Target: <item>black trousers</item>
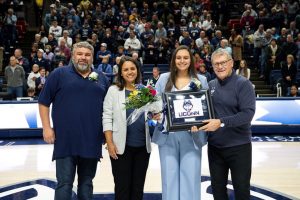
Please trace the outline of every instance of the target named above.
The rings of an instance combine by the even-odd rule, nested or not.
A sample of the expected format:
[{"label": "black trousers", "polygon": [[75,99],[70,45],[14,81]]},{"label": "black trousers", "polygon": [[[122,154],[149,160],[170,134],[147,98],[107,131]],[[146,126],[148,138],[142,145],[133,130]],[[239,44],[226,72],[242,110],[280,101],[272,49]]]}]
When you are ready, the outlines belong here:
[{"label": "black trousers", "polygon": [[146,174],[149,162],[150,155],[147,151],[145,146],[141,147],[132,147],[126,146],[125,149],[124,154],[118,156],[117,161],[111,158],[112,172],[114,177],[115,189],[115,200],[143,200],[143,193]]},{"label": "black trousers", "polygon": [[211,145],[208,145],[208,152],[209,166],[211,178],[211,183],[213,195],[215,200],[224,200],[228,199],[227,190],[226,186],[228,178],[229,171],[230,169],[235,198],[237,200],[250,200],[250,182],[251,176],[252,154],[252,147],[251,142],[247,144],[225,148],[217,148]]}]

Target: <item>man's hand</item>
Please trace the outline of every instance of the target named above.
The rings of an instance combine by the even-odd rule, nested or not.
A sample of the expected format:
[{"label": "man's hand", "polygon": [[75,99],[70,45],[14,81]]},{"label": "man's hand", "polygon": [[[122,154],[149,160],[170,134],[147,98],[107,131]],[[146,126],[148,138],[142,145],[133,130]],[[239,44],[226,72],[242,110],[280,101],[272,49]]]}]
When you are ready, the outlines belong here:
[{"label": "man's hand", "polygon": [[210,120],[205,120],[202,122],[206,124],[198,129],[200,130],[207,131],[214,131],[218,129],[219,128],[220,128],[221,123],[220,119],[208,119]]},{"label": "man's hand", "polygon": [[55,134],[53,129],[51,128],[44,128],[43,131],[43,137],[45,142],[49,144],[53,144],[55,140]]}]

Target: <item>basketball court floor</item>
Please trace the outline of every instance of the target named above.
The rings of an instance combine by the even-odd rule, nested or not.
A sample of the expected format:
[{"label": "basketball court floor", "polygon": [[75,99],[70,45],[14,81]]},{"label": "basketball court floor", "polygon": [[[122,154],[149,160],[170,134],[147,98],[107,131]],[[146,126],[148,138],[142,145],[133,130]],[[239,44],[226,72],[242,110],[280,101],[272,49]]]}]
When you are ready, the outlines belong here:
[{"label": "basketball court floor", "polygon": [[[47,200],[53,199],[55,183],[55,163],[51,161],[53,146],[43,143],[40,139],[36,140],[0,140],[0,200],[21,200],[25,199],[40,200]],[[287,200],[291,199],[295,200],[300,199],[300,137],[286,138],[281,137],[271,138],[265,138],[255,137],[253,144],[253,169],[251,183],[251,199],[260,200]],[[98,165],[96,177],[94,180],[94,200],[112,200],[114,186],[109,157],[107,152],[103,147],[103,158]],[[161,200],[161,184],[159,156],[157,146],[153,145],[153,150],[151,157],[146,179],[144,200]],[[207,149],[205,145],[203,149],[202,160],[202,179],[201,187],[203,200],[208,200],[213,199],[211,194],[210,179],[207,156]],[[229,179],[228,190],[231,199],[233,199],[232,186]],[[76,183],[73,190],[76,191]],[[74,199],[76,199],[76,195],[74,191]]]}]

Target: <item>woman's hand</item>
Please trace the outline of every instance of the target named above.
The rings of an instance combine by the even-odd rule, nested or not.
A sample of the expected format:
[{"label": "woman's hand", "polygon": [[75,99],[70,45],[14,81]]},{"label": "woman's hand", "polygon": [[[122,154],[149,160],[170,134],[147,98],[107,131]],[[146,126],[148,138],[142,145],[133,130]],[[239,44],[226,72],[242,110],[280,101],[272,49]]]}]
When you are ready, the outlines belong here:
[{"label": "woman's hand", "polygon": [[195,133],[199,131],[197,127],[198,126],[192,126],[190,131],[193,133]]},{"label": "woman's hand", "polygon": [[111,142],[107,143],[107,145],[106,149],[107,149],[109,154],[112,158],[116,160],[117,158],[118,160],[118,155],[117,157],[118,152],[117,148],[113,142]]},{"label": "woman's hand", "polygon": [[152,116],[153,121],[154,120],[155,120],[159,121],[161,118],[161,114],[159,113],[155,114]]}]

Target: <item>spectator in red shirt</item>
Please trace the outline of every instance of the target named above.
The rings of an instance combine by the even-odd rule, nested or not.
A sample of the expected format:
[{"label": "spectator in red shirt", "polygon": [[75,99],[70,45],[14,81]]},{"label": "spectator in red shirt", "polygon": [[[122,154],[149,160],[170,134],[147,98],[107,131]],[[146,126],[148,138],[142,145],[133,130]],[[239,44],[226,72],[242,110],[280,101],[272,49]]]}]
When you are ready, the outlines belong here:
[{"label": "spectator in red shirt", "polygon": [[254,30],[255,22],[255,18],[249,14],[251,13],[250,10],[246,10],[248,11],[245,11],[245,16],[242,17],[240,23],[241,27],[245,30]]}]

